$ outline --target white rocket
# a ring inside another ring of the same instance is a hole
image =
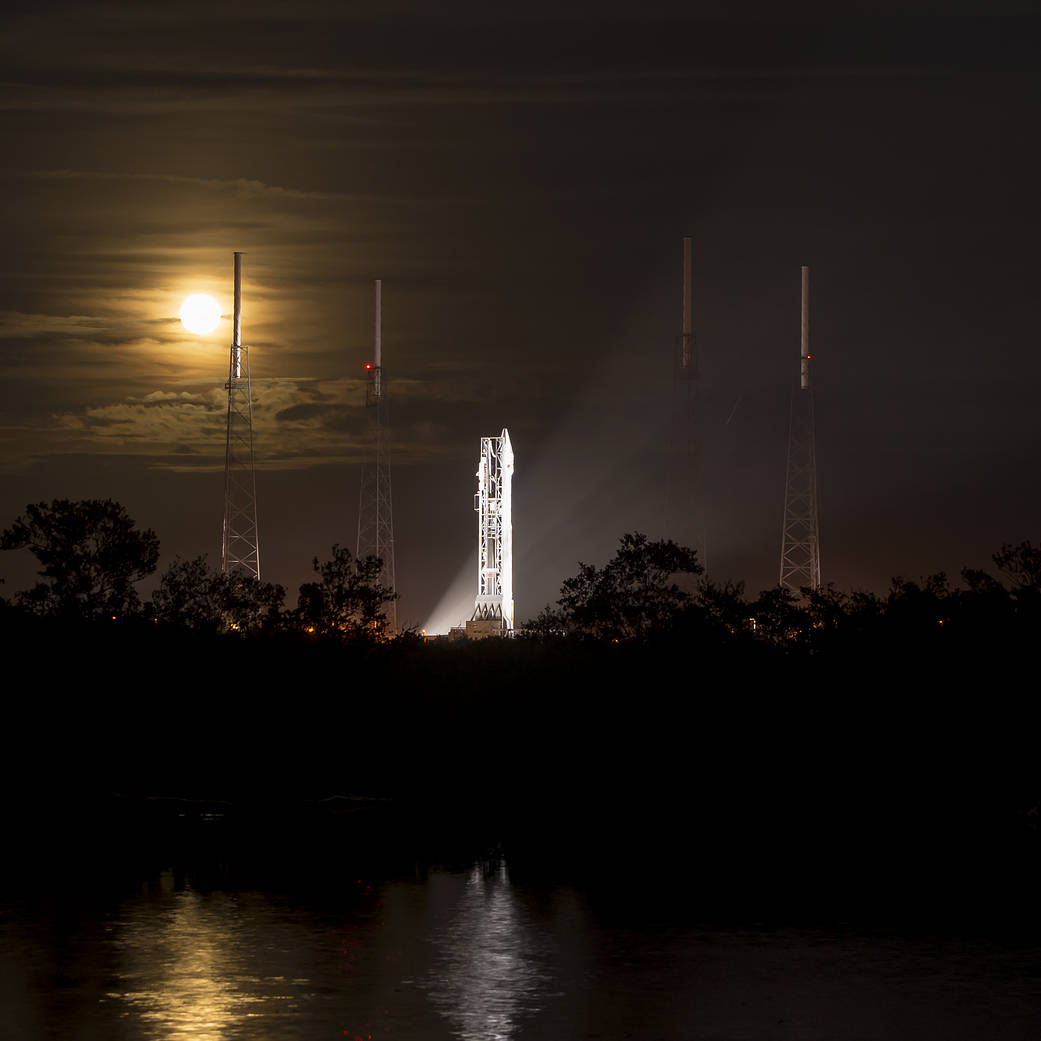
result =
[[[513,630],[515,614],[512,566],[512,478],[514,470],[514,453],[508,431],[505,427],[499,437],[483,437],[477,473],[478,485],[474,506],[479,516],[479,541],[478,584],[473,619],[501,619],[503,630]]]

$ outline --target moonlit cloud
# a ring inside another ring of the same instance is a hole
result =
[[[15,312],[0,312],[0,339],[31,339],[43,335],[69,337],[81,339],[95,336],[105,330],[105,321],[99,317],[86,315],[64,315],[30,314]]]
[[[35,443],[35,456],[89,454],[143,457],[155,469],[204,471],[224,468],[227,396],[221,387],[174,391],[155,390],[144,395],[54,415]],[[351,380],[308,381],[270,379],[254,383],[254,426],[256,465],[259,470],[297,469],[333,463],[355,464],[367,459],[371,450],[364,406],[364,383]],[[388,427],[398,465],[412,465],[451,454],[456,448],[444,435],[444,425],[420,419]]]

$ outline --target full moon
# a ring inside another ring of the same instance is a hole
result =
[[[189,332],[197,334],[205,334],[213,331],[217,326],[221,317],[221,312],[218,303],[210,296],[203,294],[194,294],[183,301],[180,310],[180,318],[184,326]]]

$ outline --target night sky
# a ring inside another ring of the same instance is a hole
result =
[[[177,555],[219,557],[230,318],[208,337],[188,335],[176,315],[185,295],[206,291],[231,311],[232,251],[245,251],[243,336],[253,368],[262,576],[295,590],[334,542],[355,546],[366,361],[372,352],[372,279],[383,278],[384,360],[389,381],[400,620],[443,630],[473,609],[476,527],[473,498],[479,438],[509,428],[516,453],[514,537],[518,621],[534,616],[581,560],[602,564],[626,530],[691,540],[690,524],[669,516],[688,479],[674,431],[673,356],[679,331],[681,236],[692,235],[706,546],[712,577],[746,580],[752,593],[777,582],[789,393],[798,373],[800,264],[810,267],[823,578],[842,588],[885,589],[890,577],[985,565],[1002,542],[1041,538],[1038,288],[1041,91],[1038,2],[969,2],[741,3],[530,3],[516,10],[485,3],[258,3],[16,4],[0,40],[4,271],[0,286],[0,526],[40,498],[115,498],[162,539],[161,569]],[[28,555],[4,555],[5,596],[30,582]]]

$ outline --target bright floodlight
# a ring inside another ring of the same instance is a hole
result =
[[[180,318],[185,328],[190,332],[196,334],[206,334],[212,332],[218,326],[221,316],[219,304],[210,296],[203,294],[194,294],[183,301],[180,310]]]

